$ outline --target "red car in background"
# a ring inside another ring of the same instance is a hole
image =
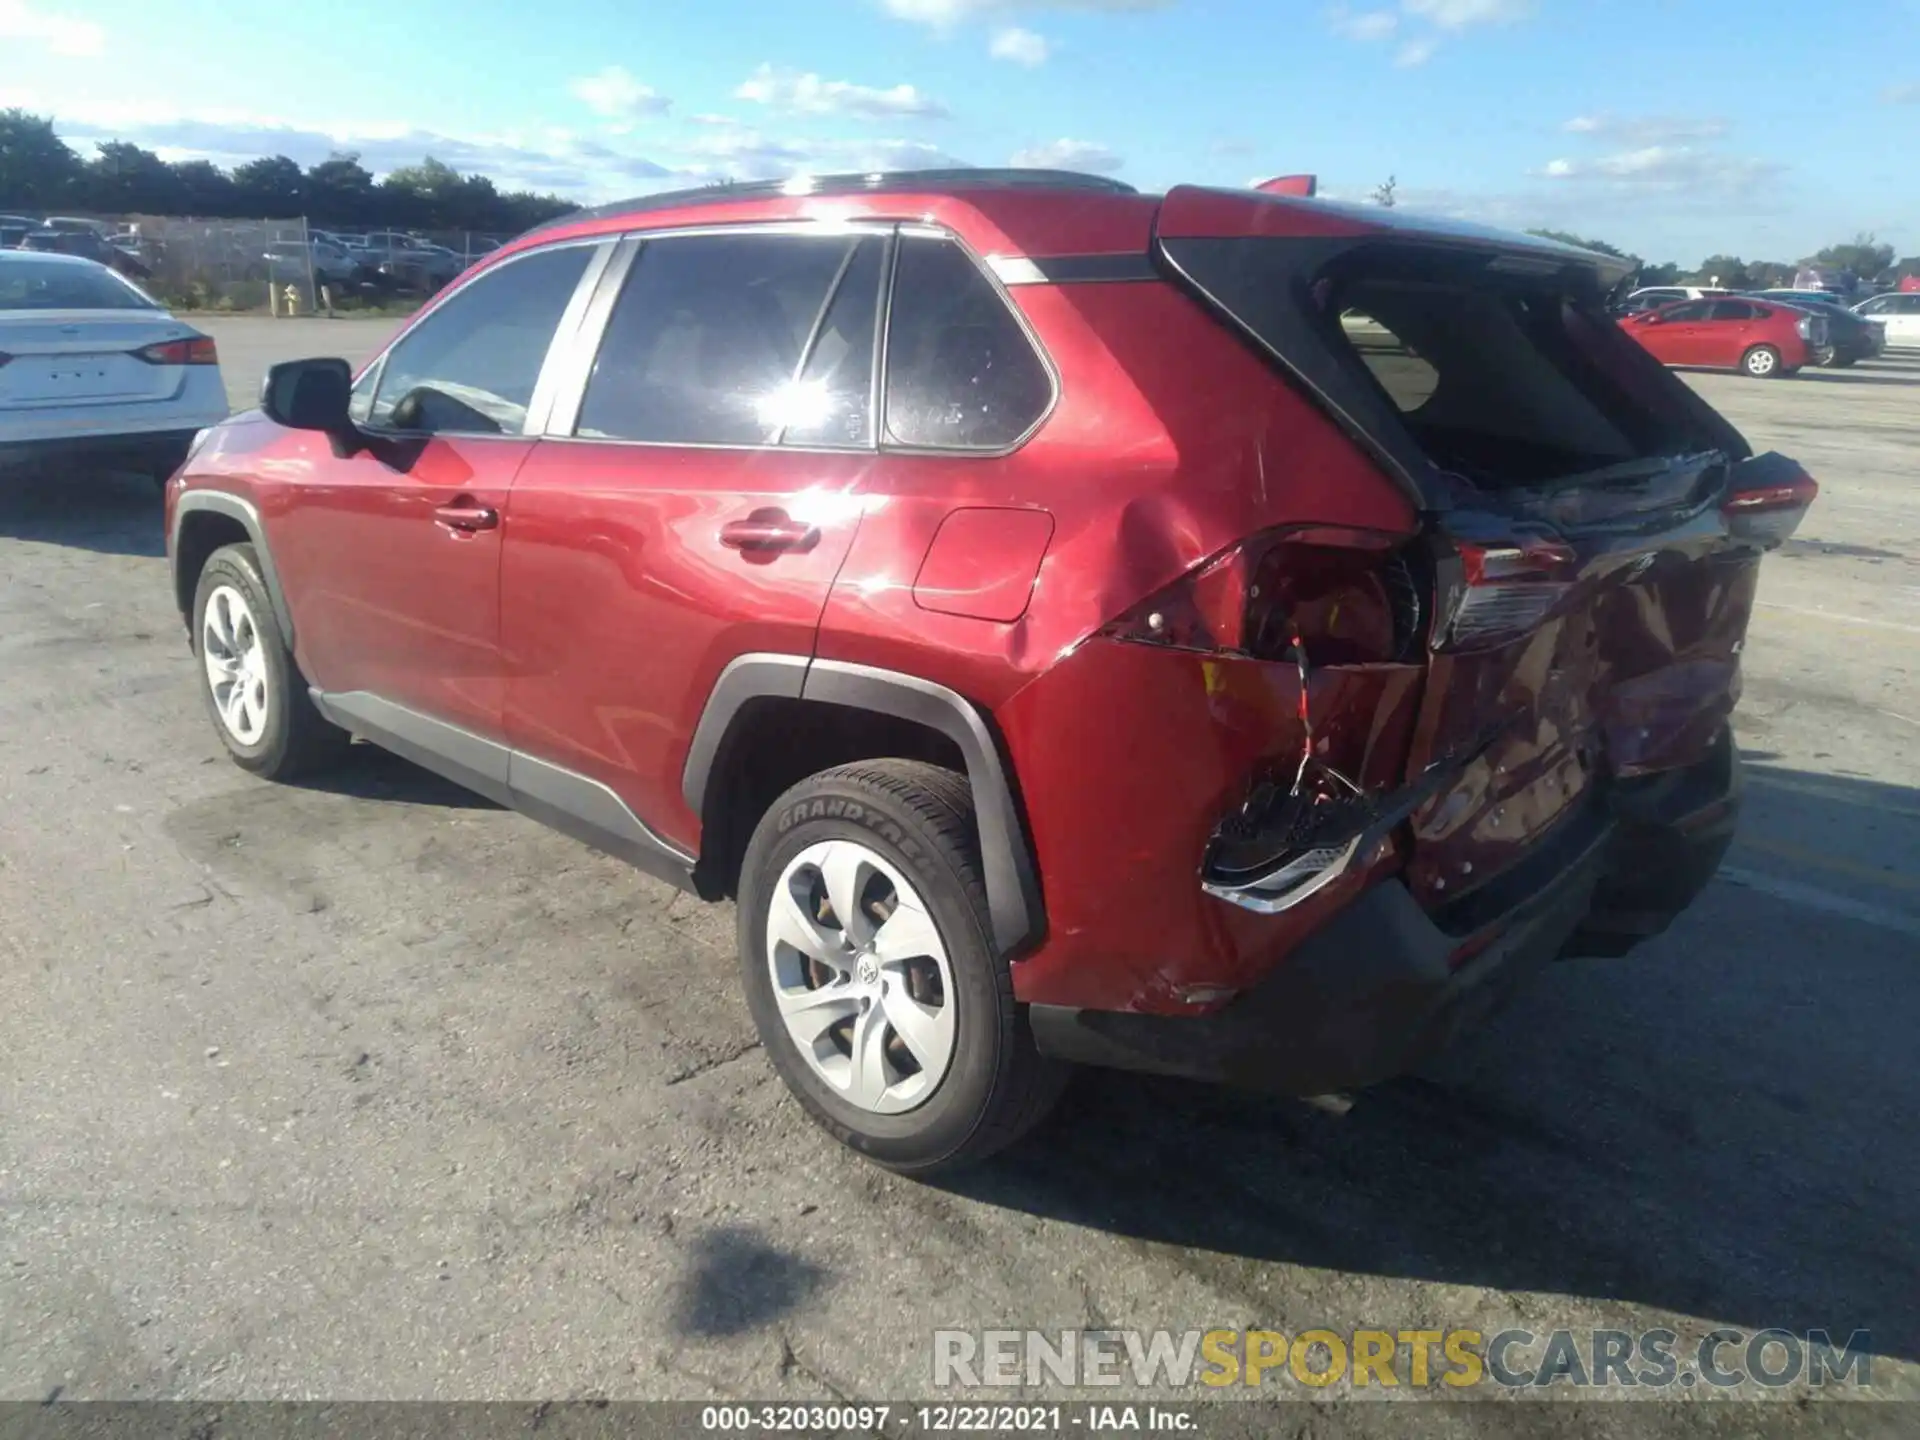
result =
[[[1624,331],[1664,364],[1739,370],[1758,379],[1793,374],[1815,360],[1815,352],[1827,343],[1825,320],[1802,309],[1747,297],[1725,297],[1684,302],[1625,317],[1620,323]]]

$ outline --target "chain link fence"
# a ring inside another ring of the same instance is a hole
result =
[[[405,309],[417,304],[511,237],[462,231],[330,230],[301,221],[137,216],[71,217],[90,222],[105,243],[98,256],[133,278],[170,309],[291,314],[376,308]]]

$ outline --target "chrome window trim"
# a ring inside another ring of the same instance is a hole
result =
[[[636,237],[624,236],[614,238],[609,250],[609,259],[593,289],[580,322],[560,359],[553,397],[539,433],[543,440],[571,439],[612,311],[642,245]]]
[[[553,408],[564,368],[575,352],[574,338],[584,322],[601,281],[610,263],[615,245],[605,244],[597,247],[562,313],[541,363],[521,431],[522,437],[538,437],[545,429],[547,417]]]
[[[584,246],[611,249],[609,236],[599,235],[557,241],[514,253],[483,268],[468,272],[441,292],[391,339],[361,372],[361,378],[372,377],[374,387],[367,410],[371,416],[390,355],[434,317],[447,303],[479,282],[531,256]],[[540,367],[521,431],[511,433],[446,429],[426,431],[404,429],[370,422],[357,425],[364,434],[392,441],[424,440],[439,436],[454,437],[466,440],[511,441],[538,438],[540,432],[534,428],[535,405],[539,403],[547,366],[555,361],[556,343],[583,290],[594,278],[599,256],[590,257],[573,297],[563,311]]]

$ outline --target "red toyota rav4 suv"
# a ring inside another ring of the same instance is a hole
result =
[[[1405,1071],[1531,970],[1560,955],[1617,955],[1668,925],[1709,879],[1730,839],[1740,791],[1729,727],[1760,554],[1794,529],[1816,489],[1799,466],[1747,444],[1605,316],[1613,261],[1549,242],[1283,195],[1184,187],[1153,197],[1088,176],[986,171],[858,178],[665,196],[575,215],[503,247],[433,302],[355,379],[338,359],[274,366],[259,409],[209,431],[168,489],[169,556],[214,722],[237,763],[267,777],[319,766],[360,735],[711,899],[736,897],[744,993],[774,1065],[819,1123],[879,1163],[919,1174],[991,1153],[1044,1114],[1070,1060],[1328,1093]]]

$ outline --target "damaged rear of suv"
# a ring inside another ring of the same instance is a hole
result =
[[[1117,616],[1089,646],[1091,666],[1126,670],[1154,724],[1124,736],[1130,765],[1166,765],[1176,778],[1147,804],[1210,808],[1196,887],[1215,907],[1190,910],[1181,956],[1140,954],[1135,904],[1120,899],[1111,942],[1134,963],[1123,985],[1089,1004],[1052,998],[1052,975],[1028,985],[1038,1045],[1052,1055],[1314,1094],[1366,1086],[1412,1067],[1556,956],[1617,956],[1665,928],[1710,880],[1731,839],[1740,803],[1740,770],[1729,727],[1761,554],[1793,532],[1817,488],[1794,461],[1752,453],[1731,426],[1622,336],[1603,312],[1612,262],[1548,242],[1271,196],[1175,189],[1156,216],[1154,259],[1189,297],[1269,367],[1288,392],[1276,408],[1304,399],[1366,461],[1342,479],[1395,490],[1403,523],[1341,526],[1273,504],[1266,525],[1225,545]],[[1256,452],[1247,483],[1284,497],[1316,447],[1276,433]],[[1157,875],[1116,873],[1117,886],[1179,884],[1171,850]]]
[[[1747,444],[1607,317],[1614,261],[1553,243],[1268,193],[1182,188],[1151,197],[1105,178],[1030,171],[836,177],[658,196],[563,218],[500,249],[444,291],[355,379],[344,360],[288,361],[269,374],[261,410],[211,430],[168,486],[169,554],[213,721],[237,764],[279,778],[338,759],[357,733],[736,912],[743,991],[771,1062],[818,1123],[880,1164],[922,1174],[989,1155],[1044,1115],[1071,1060],[1322,1094],[1405,1071],[1555,956],[1617,956],[1666,927],[1710,879],[1732,836],[1741,790],[1729,725],[1761,555],[1796,527],[1816,489],[1797,464]]]

